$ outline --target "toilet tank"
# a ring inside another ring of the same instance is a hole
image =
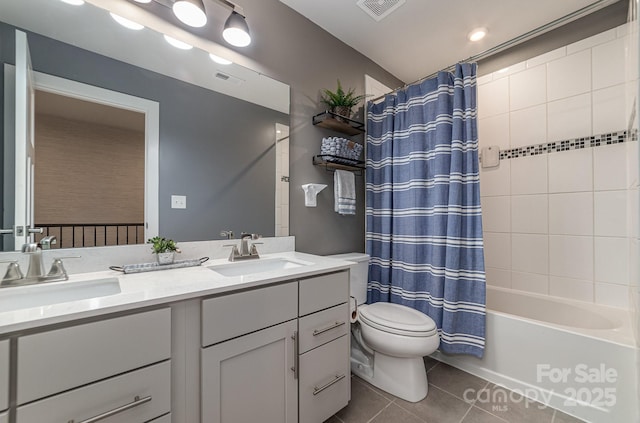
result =
[[[350,295],[356,298],[358,304],[366,304],[367,298],[368,268],[370,256],[368,254],[360,253],[345,253],[347,254],[330,255],[329,257],[351,262],[355,262],[350,268]]]

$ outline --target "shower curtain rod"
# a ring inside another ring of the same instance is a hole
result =
[[[394,89],[390,92],[375,98],[369,101],[374,102],[409,86],[431,78],[435,76],[442,71],[450,71],[454,69],[457,63],[470,62],[474,62],[483,59],[533,38],[544,33],[589,14],[595,11],[617,2],[621,0],[599,0],[591,4],[569,14],[548,23],[482,52],[437,71],[410,83],[406,83],[400,87]]]

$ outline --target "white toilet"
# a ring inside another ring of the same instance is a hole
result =
[[[397,304],[383,302],[366,305],[369,255],[359,253],[350,253],[330,256],[334,258],[354,262],[350,270],[350,287],[351,295],[357,302],[356,322],[352,324],[351,361],[351,369],[353,373],[375,386],[383,390],[407,401],[416,402],[426,397],[428,390],[427,377],[423,357],[432,353],[438,348],[440,340],[435,323],[430,317],[414,309]],[[352,312],[354,307],[354,299],[352,298]]]

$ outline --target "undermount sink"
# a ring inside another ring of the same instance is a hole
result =
[[[310,263],[294,261],[282,258],[277,258],[273,259],[257,259],[250,261],[243,261],[226,264],[208,266],[209,269],[223,276],[231,277],[234,276],[241,276],[277,270],[283,270],[296,268],[312,264]]]
[[[119,282],[116,277],[106,278],[93,280],[74,282],[55,282],[19,287],[9,287],[0,289],[0,312],[4,312],[63,303],[73,301],[102,297],[117,294],[121,292]]]

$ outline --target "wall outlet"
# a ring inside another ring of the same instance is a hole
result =
[[[171,198],[171,208],[174,209],[186,209],[186,196],[172,195]]]

